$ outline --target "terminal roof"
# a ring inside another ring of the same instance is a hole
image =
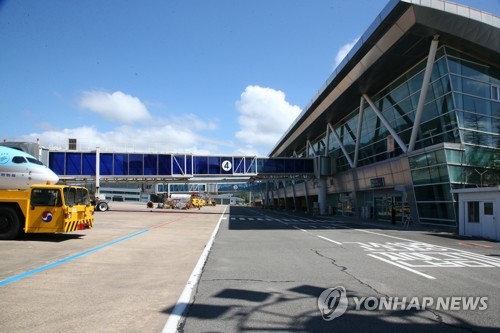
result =
[[[271,151],[269,157],[292,156],[294,151],[298,151],[306,145],[307,140],[313,140],[325,132],[327,123],[335,124],[359,106],[361,94],[374,95],[421,60],[427,56],[431,41],[435,36],[439,36],[440,45],[444,44],[474,57],[485,63],[497,66],[500,55],[500,18],[491,14],[453,3],[437,0],[393,0],[384,8],[343,61],[332,74],[325,84]]]

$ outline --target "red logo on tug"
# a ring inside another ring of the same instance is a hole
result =
[[[41,216],[42,221],[47,223],[52,221],[53,217],[53,216],[52,212],[48,211],[44,211]]]

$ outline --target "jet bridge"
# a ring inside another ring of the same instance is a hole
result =
[[[193,178],[224,178],[228,181],[239,178],[265,178],[294,176],[298,175],[305,176],[313,176],[315,172],[315,163],[313,158],[272,158],[249,156],[201,156],[189,154],[166,154],[101,152],[98,150],[90,152],[70,151],[49,151],[49,167],[63,180],[89,180],[97,177],[112,181],[129,180],[173,180],[178,179],[187,180]]]

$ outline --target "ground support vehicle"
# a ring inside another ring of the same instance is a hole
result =
[[[94,207],[95,211],[105,212],[105,211],[109,210],[109,206],[107,201],[102,200],[98,200],[97,202],[96,200]]]
[[[206,200],[205,199],[198,196],[193,196],[191,199],[191,203],[193,207],[195,207],[199,209],[207,204]]]
[[[94,223],[94,207],[91,203],[88,191],[85,187],[79,187],[63,185],[33,185],[25,190],[0,190],[0,239],[14,239],[24,233],[63,233],[92,228]]]
[[[108,200],[106,200],[106,196],[103,194],[94,194],[94,199],[92,202],[95,211],[105,212],[105,211],[109,210],[109,207]]]

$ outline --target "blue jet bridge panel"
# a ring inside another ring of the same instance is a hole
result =
[[[289,175],[302,174],[314,174],[314,160],[309,158],[263,158],[239,156],[198,156],[183,154],[149,154],[127,153],[99,153],[99,171],[101,176],[122,177],[190,177],[223,176]],[[96,152],[53,152],[49,153],[49,166],[57,175],[66,177],[92,177],[96,175]]]

